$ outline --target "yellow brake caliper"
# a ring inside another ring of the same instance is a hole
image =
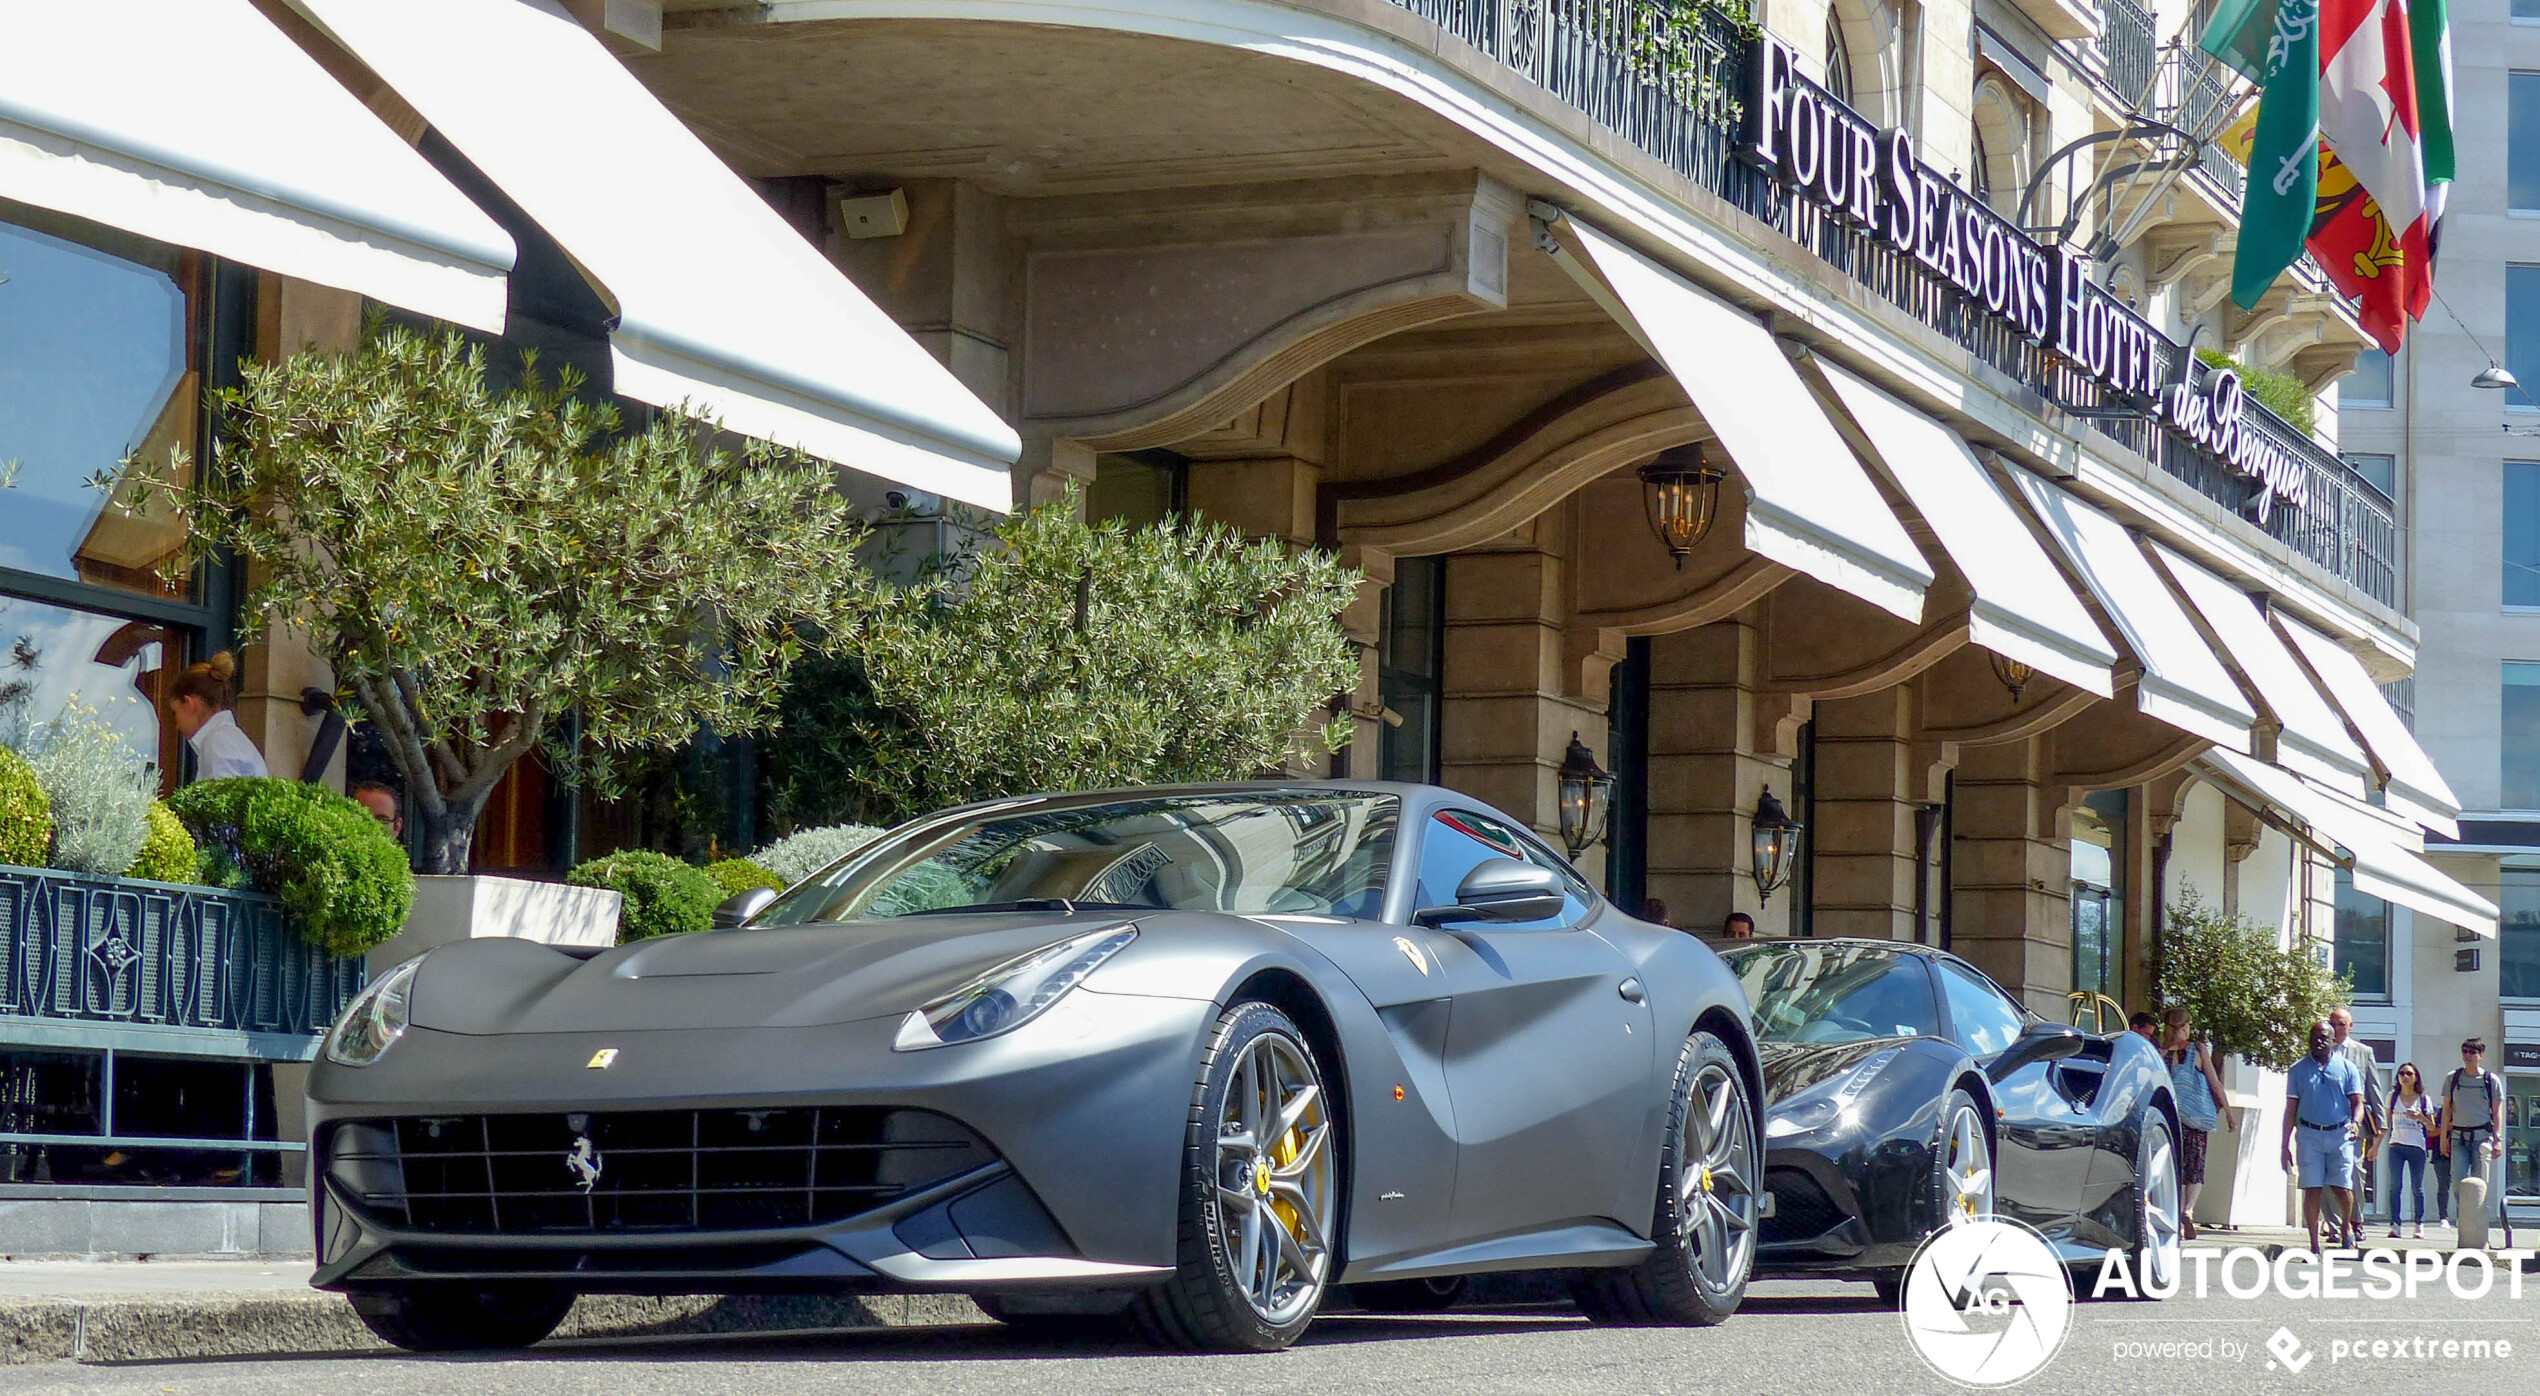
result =
[[[1270,1157],[1275,1167],[1286,1168],[1296,1161],[1303,1149],[1303,1136],[1300,1130],[1292,1127],[1282,1135],[1271,1151]],[[1302,1244],[1305,1238],[1305,1232],[1295,1206],[1289,1199],[1283,1197],[1270,1200],[1270,1209],[1290,1235]],[[1270,1192],[1270,1178],[1265,1172],[1256,1178],[1256,1189],[1266,1198]]]

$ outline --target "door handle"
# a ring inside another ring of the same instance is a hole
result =
[[[1637,1004],[1645,1002],[1645,994],[1641,981],[1635,977],[1629,977],[1620,982],[1617,987],[1618,994],[1626,1001]]]

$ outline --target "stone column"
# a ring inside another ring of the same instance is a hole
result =
[[[1814,843],[1814,928],[1817,935],[1911,940],[1915,935],[1916,807],[1924,799],[1926,784],[1912,742],[1912,696],[1909,686],[1899,685],[1870,694],[1815,703],[1814,815],[1808,836]]]
[[[1648,885],[1650,894],[1664,901],[1677,925],[1706,932],[1719,928],[1733,910],[1756,917],[1759,935],[1788,935],[1791,925],[1792,893],[1786,888],[1764,904],[1752,879],[1751,820],[1757,797],[1768,784],[1786,801],[1790,798],[1789,753],[1758,745],[1759,706],[1752,683],[1760,667],[1761,635],[1749,616],[1652,637],[1648,761]]]
[[[1558,846],[1557,770],[1574,730],[1603,765],[1607,759],[1603,683],[1593,697],[1565,692],[1563,616],[1565,590],[1562,559],[1533,540],[1556,533],[1541,518],[1497,549],[1455,554],[1447,561],[1440,781],[1528,821],[1548,841]],[[1602,845],[1582,855],[1578,869],[1592,882],[1602,883]]]
[[[1955,776],[1952,948],[2042,1014],[2062,1022],[2071,985],[2070,849],[2067,819],[2070,794],[2053,783],[2044,738],[1962,749]]]

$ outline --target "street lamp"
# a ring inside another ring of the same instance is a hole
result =
[[[1637,472],[1644,487],[1645,510],[1650,527],[1670,553],[1678,570],[1692,550],[1708,535],[1716,519],[1720,487],[1726,472],[1709,464],[1700,442],[1664,450]]]
[[[1752,818],[1752,875],[1759,892],[1759,907],[1788,881],[1804,829],[1802,824],[1791,818],[1767,786],[1762,791]]]
[[[2480,389],[2514,390],[2520,387],[2517,377],[2500,364],[2492,362],[2489,366],[2475,375],[2470,384],[2473,388]]]
[[[1558,800],[1560,831],[1570,858],[1575,862],[1584,850],[1603,839],[1610,816],[1613,777],[1602,769],[1575,730],[1558,773]]]

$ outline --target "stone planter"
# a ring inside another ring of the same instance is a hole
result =
[[[622,897],[617,891],[492,876],[418,876],[413,910],[401,933],[368,953],[373,976],[438,945],[476,937],[509,936],[557,945],[606,946],[614,944]]]

